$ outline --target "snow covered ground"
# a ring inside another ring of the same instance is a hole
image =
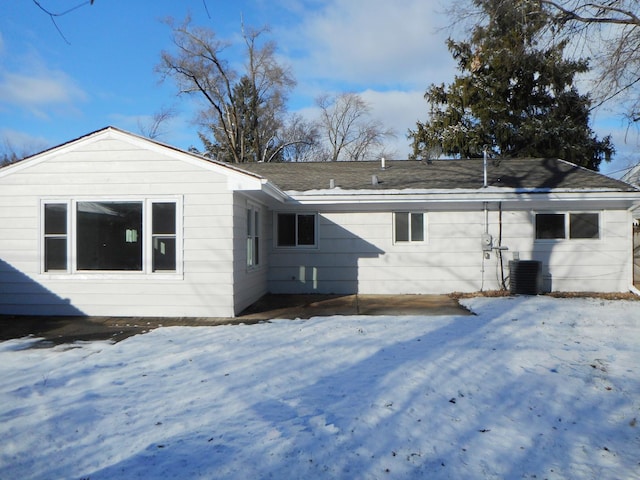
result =
[[[161,328],[117,343],[95,342],[33,349],[35,338],[0,342],[0,479],[303,479],[640,479],[640,302],[522,297],[464,300],[476,316],[410,317],[333,317],[242,326]]]

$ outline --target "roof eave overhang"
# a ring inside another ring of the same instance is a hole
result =
[[[412,191],[396,190],[379,191],[335,190],[299,192],[288,191],[283,193],[287,195],[286,203],[310,205],[368,204],[421,203],[427,202],[436,203],[502,202],[543,201],[553,202],[574,201],[629,202],[630,206],[640,203],[640,191],[624,191],[608,189],[511,189],[501,188],[499,189],[475,189],[471,190],[461,189]]]

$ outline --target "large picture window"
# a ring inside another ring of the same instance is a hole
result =
[[[77,202],[76,240],[77,262],[77,270],[141,271],[143,266],[143,202]]]
[[[424,242],[426,237],[425,232],[425,214],[422,212],[394,212],[394,242],[398,243],[407,242]]]
[[[600,238],[599,213],[585,213],[571,212],[569,213],[538,213],[535,217],[535,229],[536,239],[596,239]]]
[[[67,271],[72,273],[79,272],[175,272],[177,268],[177,203],[173,201],[71,201],[65,202],[45,202],[43,206],[43,272]]]
[[[276,243],[278,247],[312,247],[316,245],[316,214],[280,213],[277,216],[277,239]]]

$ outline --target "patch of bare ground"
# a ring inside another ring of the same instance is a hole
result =
[[[640,301],[640,296],[632,292],[611,292],[607,293],[601,292],[549,292],[542,295],[557,298],[595,298],[607,300],[621,300]],[[491,291],[472,292],[470,293],[454,292],[448,295],[452,298],[457,299],[481,297],[506,297],[512,294],[507,290],[493,290]]]

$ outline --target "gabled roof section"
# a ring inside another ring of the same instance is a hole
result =
[[[107,139],[120,140],[137,148],[155,151],[159,154],[171,157],[205,169],[218,171],[230,177],[230,185],[237,189],[260,189],[268,183],[259,174],[239,169],[230,164],[211,160],[199,155],[179,149],[175,147],[128,132],[109,125],[104,128],[51,148],[0,169],[0,178],[15,172],[25,169],[54,157],[74,150],[86,145]],[[248,181],[252,185],[246,185]]]
[[[339,162],[269,163],[243,164],[241,168],[258,174],[266,178],[280,189],[289,192],[303,192],[317,190],[329,190],[332,179],[335,187],[344,190],[420,190],[483,189],[483,159],[466,159],[462,160],[404,161],[386,161],[384,170],[380,162]],[[518,191],[589,190],[603,190],[623,192],[638,192],[636,188],[626,183],[586,169],[562,160],[545,158],[521,158],[517,159],[488,160],[487,187],[503,187]],[[374,175],[377,179],[377,185],[371,181]]]

